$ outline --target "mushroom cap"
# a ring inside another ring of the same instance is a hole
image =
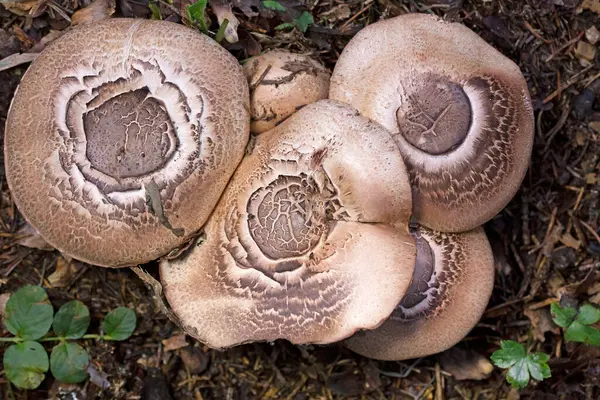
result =
[[[167,300],[188,334],[213,348],[223,348],[247,342],[286,339],[294,343],[329,343],[342,340],[361,328],[374,328],[388,317],[407,289],[414,269],[416,249],[408,228],[411,200],[408,176],[399,152],[387,131],[344,104],[323,100],[305,107],[276,128],[259,136],[250,154],[243,159],[215,210],[204,228],[206,237],[180,259],[160,261],[160,275]]]
[[[300,108],[306,105],[328,97],[329,89],[330,72],[321,64],[307,55],[293,53],[281,50],[273,50],[252,58],[245,63],[243,68],[250,86],[252,115],[251,132],[258,134],[273,128]]]
[[[525,175],[532,151],[534,127],[531,102],[525,80],[516,64],[489,45],[475,33],[461,24],[445,22],[437,17],[423,14],[408,14],[373,24],[360,31],[344,49],[333,72],[329,98],[349,103],[365,116],[381,124],[391,132],[402,153],[409,172],[413,189],[414,217],[416,221],[433,229],[450,232],[466,231],[482,224],[497,214],[516,193]]]
[[[5,138],[5,163],[8,182],[16,204],[27,221],[53,246],[74,258],[97,265],[114,267],[139,264],[155,259],[188,240],[205,222],[242,157],[249,137],[248,86],[237,60],[213,40],[182,25],[161,21],[113,19],[74,28],[46,48],[27,70],[14,97],[7,119]]]
[[[417,260],[412,281],[409,290],[387,321],[375,330],[359,332],[344,342],[346,347],[364,356],[382,360],[401,360],[421,357],[444,351],[462,340],[480,319],[487,305],[493,289],[494,277],[494,261],[490,245],[482,227],[463,233],[444,233],[433,231],[422,226],[414,231],[417,247]]]

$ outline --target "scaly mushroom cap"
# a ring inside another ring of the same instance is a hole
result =
[[[23,215],[50,244],[72,257],[101,266],[122,266],[147,262],[182,244],[205,223],[242,156],[249,136],[248,87],[241,68],[234,57],[206,36],[177,24],[159,21],[115,19],[75,28],[50,45],[27,70],[15,95],[7,120],[5,139],[5,155],[7,179],[16,203]]]
[[[348,103],[359,110],[361,114],[378,122],[390,131],[402,153],[411,177],[415,220],[436,230],[456,232],[468,230],[480,225],[498,213],[516,193],[528,167],[533,143],[533,112],[526,83],[517,65],[489,45],[475,33],[461,24],[445,22],[435,16],[420,14],[409,14],[373,24],[359,32],[342,52],[333,74],[330,89],[330,98]]]
[[[362,117],[353,109],[340,103],[324,100],[307,106],[276,128],[257,137],[256,144],[239,166],[217,207],[205,227],[206,238],[180,259],[161,261],[160,273],[167,300],[189,334],[212,347],[221,348],[252,341],[270,341],[281,338],[296,343],[331,343],[348,337],[358,329],[376,327],[389,316],[408,288],[414,268],[416,249],[408,230],[411,196],[408,178],[400,153],[388,133],[377,124]]]
[[[258,134],[273,128],[286,118],[302,107],[306,105],[328,97],[329,89],[330,72],[318,62],[306,55],[292,53],[280,50],[273,50],[252,58],[243,67],[250,87],[251,95],[252,116],[251,131]]]
[[[440,233],[421,226],[413,232],[417,246],[417,259],[412,281],[407,293],[388,320],[376,330],[359,332],[345,342],[346,347],[366,357],[384,360],[401,360],[426,356],[446,350],[461,340],[478,322],[486,307],[493,289],[494,277],[494,264],[492,252],[484,231],[480,227],[465,233]]]

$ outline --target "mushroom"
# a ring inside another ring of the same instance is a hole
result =
[[[245,63],[243,68],[250,86],[252,115],[251,132],[258,134],[271,129],[300,108],[306,105],[328,97],[330,73],[325,67],[307,55],[296,54],[281,50],[273,50],[252,58]]]
[[[399,152],[387,131],[344,104],[323,100],[304,107],[276,128],[257,137],[255,145],[239,166],[218,205],[204,228],[205,236],[179,259],[160,261],[160,275],[166,298],[188,334],[213,348],[223,348],[247,342],[286,339],[294,343],[330,343],[344,339],[359,329],[373,329],[389,316],[409,286],[415,263],[416,249],[408,228],[411,200],[408,176]]]
[[[249,98],[247,82],[236,59],[208,37],[178,24],[161,21],[115,19],[76,27],[48,46],[24,74],[9,111],[5,136],[5,163],[8,182],[16,204],[27,221],[55,248],[75,258],[93,264],[112,267],[132,265],[153,260],[190,239],[206,221],[243,155],[249,136]]]
[[[432,15],[409,14],[372,24],[359,32],[344,49],[334,70],[331,81],[330,98],[348,103],[365,116],[381,124],[391,132],[402,153],[410,175],[413,189],[414,217],[417,222],[439,231],[454,232],[470,230],[492,218],[507,204],[517,191],[528,167],[533,143],[533,112],[526,83],[517,65],[497,51],[467,27],[457,23],[448,23]]]
[[[447,233],[436,232],[422,226],[414,228],[413,234],[416,240],[417,252],[417,259],[411,284],[405,296],[387,321],[375,330],[359,332],[344,342],[345,346],[364,356],[382,360],[401,360],[426,356],[446,350],[461,340],[475,325],[481,317],[486,307],[492,292],[494,279],[494,264],[491,248],[483,229],[479,227],[466,233]]]

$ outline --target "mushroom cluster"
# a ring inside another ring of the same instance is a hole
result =
[[[160,277],[167,300],[186,333],[216,349],[248,342],[286,339],[294,343],[328,344],[341,341],[350,349],[371,358],[397,360],[423,356],[447,349],[463,338],[481,317],[493,289],[494,269],[490,246],[481,225],[498,213],[516,193],[528,166],[533,140],[533,115],[526,83],[518,67],[466,27],[424,14],[411,14],[375,23],[359,32],[343,51],[332,74],[311,57],[275,50],[249,60],[242,68],[218,43],[190,29],[169,22],[116,19],[74,28],[48,47],[26,71],[9,111],[5,140],[6,173],[14,199],[24,217],[53,246],[74,258],[105,267],[130,266],[160,259]],[[89,46],[88,38],[97,38],[98,46]]]

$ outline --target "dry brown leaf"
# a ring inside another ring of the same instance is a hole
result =
[[[485,357],[473,350],[455,346],[441,354],[440,359],[440,363],[443,369],[453,375],[456,380],[482,380],[489,377],[494,368],[490,361]]]
[[[538,309],[534,310],[529,308],[525,308],[524,313],[530,321],[532,326],[532,331],[535,339],[541,342],[545,342],[545,332],[551,332],[555,334],[560,334],[560,330],[558,326],[556,326],[552,320],[549,310],[546,308]]]
[[[56,263],[56,268],[54,272],[48,276],[48,280],[52,287],[66,287],[71,281],[72,277],[76,274],[79,269],[76,262],[75,264],[72,260],[68,262],[63,256],[59,256]]]
[[[583,9],[587,9],[597,13],[600,14],[600,0],[583,0],[581,7]]]
[[[11,295],[10,293],[2,293],[4,294],[0,294],[0,316],[1,318],[4,314],[4,312],[6,305],[6,304],[9,299]]]
[[[49,251],[53,251],[54,247],[48,244],[41,236],[38,231],[34,228],[28,223],[26,223],[17,231],[16,235],[18,238],[16,241],[16,243],[22,246],[43,250]]]
[[[203,372],[207,369],[209,361],[208,355],[195,347],[189,346],[184,348],[180,352],[180,356],[188,371],[193,375],[201,374]]]
[[[351,13],[350,7],[346,4],[342,4],[334,7],[327,11],[320,14],[321,17],[326,17],[331,22],[335,22],[340,20],[344,20],[350,17]]]
[[[566,233],[561,236],[560,241],[563,244],[576,250],[581,246],[581,241],[575,239],[570,233]]]
[[[188,346],[188,344],[186,340],[186,335],[182,333],[171,337],[167,339],[162,340],[162,342],[164,346],[164,350],[167,351],[171,351],[179,349]]]
[[[27,1],[6,2],[2,2],[2,5],[9,11],[14,14],[21,16],[28,16],[29,12],[38,2],[38,0],[25,0]]]
[[[239,20],[235,16],[232,11],[231,4],[224,4],[217,1],[211,2],[211,7],[213,11],[217,18],[220,27],[226,18],[228,21],[228,26],[225,28],[224,37],[228,43],[235,43],[239,41],[237,30],[239,24]]]
[[[14,54],[7,57],[1,60],[0,61],[0,71],[4,71],[23,64],[32,62],[40,53],[20,53],[18,54]]]
[[[89,23],[106,19],[110,17],[115,11],[115,0],[96,0],[88,6],[75,12],[71,17],[72,25],[76,25]]]

